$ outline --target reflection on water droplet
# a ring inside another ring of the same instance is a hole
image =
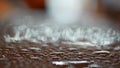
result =
[[[40,48],[36,47],[30,47],[29,49],[38,51],[41,50]]]
[[[62,61],[53,61],[52,64],[59,65],[68,65],[68,62]]]
[[[91,68],[101,68],[101,66],[97,64],[92,64],[87,67]]]
[[[58,65],[62,65],[75,64],[82,64],[89,63],[89,61],[53,61],[52,64]]]
[[[101,50],[103,51],[94,51],[93,54],[110,54],[110,52],[108,51]]]

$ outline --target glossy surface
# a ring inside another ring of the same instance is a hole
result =
[[[28,42],[22,42],[20,43],[7,43],[1,44],[0,51],[0,64],[1,68],[69,68],[67,67],[76,68],[86,68],[84,67],[93,68],[120,68],[120,49],[118,50],[114,50],[114,48],[108,49],[104,49],[100,50],[96,49],[85,49],[77,47],[61,45],[59,46],[51,46],[51,44],[45,44],[50,46],[44,46],[41,44],[35,44]]]

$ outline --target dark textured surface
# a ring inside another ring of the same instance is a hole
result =
[[[0,68],[70,68],[68,67],[75,68],[120,68],[120,50],[108,49],[104,51],[107,51],[111,53],[102,52],[104,53],[95,53],[95,51],[102,51],[91,47],[90,49],[90,47],[86,49],[70,46],[60,45],[62,46],[53,46],[52,44],[48,44],[48,46],[47,46],[43,44],[35,44],[27,42],[15,43],[2,43],[1,41],[0,52]],[[52,64],[53,61],[86,61],[89,63],[83,63],[64,65],[64,64],[59,66],[59,65]],[[43,45],[45,46],[42,46]]]

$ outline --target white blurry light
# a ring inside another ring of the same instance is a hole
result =
[[[71,23],[79,21],[80,19],[84,14],[83,13],[87,11],[85,11],[86,5],[91,1],[85,0],[47,0],[46,3],[47,1],[47,5],[48,13],[51,18],[52,19],[58,22],[58,23],[62,23],[66,24],[67,23]]]

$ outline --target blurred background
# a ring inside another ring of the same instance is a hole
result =
[[[12,10],[16,7],[26,7],[28,10],[28,8],[32,10],[38,10],[43,9],[41,10],[46,10],[47,7],[45,6],[47,5],[46,2],[47,1],[49,0],[0,0],[0,17],[3,17],[1,16],[6,15],[4,14],[11,11],[9,10]],[[97,6],[96,10],[97,14],[103,14],[116,21],[119,21],[120,17],[120,1],[118,0],[89,0],[96,3],[97,5],[95,6]]]
[[[3,20],[8,22],[9,23],[14,23],[14,25],[29,25],[34,27],[34,25],[41,25],[38,23],[46,23],[46,21],[47,19],[50,24],[54,25],[53,22],[58,23],[64,23],[62,24],[63,26],[66,22],[68,23],[72,23],[72,24],[77,22],[81,24],[81,23],[87,25],[91,25],[91,24],[96,27],[96,23],[97,23],[99,27],[100,24],[100,28],[103,28],[103,27],[107,28],[106,25],[109,27],[109,26],[111,27],[107,29],[111,29],[115,27],[115,31],[117,29],[119,32],[120,20],[120,1],[118,0],[0,0],[0,20]],[[39,28],[35,27],[37,28],[39,32]],[[33,12],[33,11],[37,11],[38,12]],[[1,28],[3,29],[2,26]],[[102,23],[102,27],[101,26]],[[44,29],[43,31],[45,31]],[[6,32],[8,32],[7,30]],[[51,20],[53,21],[50,21]]]

